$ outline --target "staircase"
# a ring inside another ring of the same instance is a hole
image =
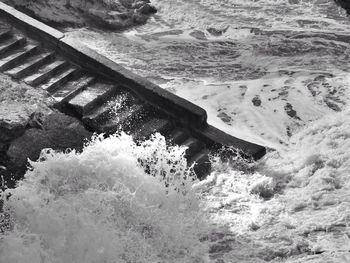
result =
[[[144,140],[150,137],[153,133],[158,132],[165,136],[170,143],[187,147],[186,155],[189,165],[194,164],[194,170],[200,179],[209,173],[211,168],[208,156],[210,152],[205,143],[191,134],[190,130],[181,126],[171,117],[141,99],[125,87],[84,69],[52,50],[42,47],[39,42],[30,39],[25,35],[8,24],[1,22],[0,29],[0,71],[31,86],[46,90],[55,100],[58,108],[79,118],[89,130],[100,133],[111,134],[122,130],[128,132],[137,140]]]

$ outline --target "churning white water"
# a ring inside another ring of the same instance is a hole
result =
[[[266,262],[321,263],[325,262],[344,263],[350,262],[350,153],[349,62],[350,18],[330,0],[263,0],[259,1],[227,0],[156,0],[152,3],[159,9],[158,14],[145,25],[123,33],[102,32],[89,29],[69,29],[69,35],[82,41],[91,47],[158,83],[163,87],[200,105],[208,111],[211,123],[231,134],[258,142],[276,149],[256,163],[246,163],[238,157],[225,164],[213,157],[213,173],[202,183],[194,179],[183,157],[184,149],[166,146],[163,137],[157,136],[141,145],[136,145],[126,134],[105,139],[98,137],[88,144],[81,153],[67,153],[43,152],[41,161],[32,164],[32,168],[18,187],[3,194],[4,210],[0,215],[0,262],[58,263],[75,262],[180,262],[253,263]]]
[[[275,148],[282,147],[287,144],[290,136],[307,124],[329,113],[343,109],[349,98],[348,86],[350,22],[343,10],[330,0],[263,0],[259,1],[249,0],[176,0],[155,0],[151,2],[160,10],[146,25],[122,33],[98,32],[85,29],[71,31],[70,36],[78,39],[112,59],[151,79],[167,89],[207,109],[210,123],[233,135]]]
[[[248,164],[238,158],[224,164],[213,158],[213,173],[203,182],[196,181],[187,166],[183,155],[184,149],[176,147],[167,148],[164,138],[157,136],[141,145],[136,145],[128,135],[114,136],[107,139],[96,138],[86,146],[82,152],[57,153],[50,151],[43,152],[41,161],[34,163],[16,189],[6,191],[3,195],[5,205],[0,217],[0,262],[8,263],[17,262],[52,262],[56,263],[73,262],[208,262],[350,262],[350,152],[350,111],[346,110],[323,118],[292,137],[288,150],[269,153],[260,163]]]

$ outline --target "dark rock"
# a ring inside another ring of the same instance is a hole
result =
[[[1,143],[0,141],[0,152],[4,152],[7,151],[7,147],[5,143]]]
[[[43,148],[47,148],[51,146],[51,141],[46,135],[45,131],[37,129],[30,129],[25,132],[23,136],[20,137],[12,142],[9,149],[7,153],[11,160],[16,166],[21,167],[25,166],[27,162],[27,158],[33,160],[37,160],[39,156],[40,152]]]
[[[232,122],[232,118],[226,113],[224,112],[222,112],[218,114],[217,117],[219,117],[222,121],[226,123],[230,123]]]
[[[148,15],[153,14],[157,12],[157,9],[153,6],[149,4],[145,4],[139,8],[138,11],[140,13],[144,15]]]
[[[0,123],[0,141],[5,142],[15,138],[23,134],[24,130],[24,126],[16,124],[15,125],[11,125],[11,127],[1,127],[2,125],[2,123]]]
[[[328,107],[334,111],[339,112],[341,111],[341,108],[334,102],[330,99],[329,98],[325,98],[324,101]]]
[[[225,27],[227,28],[220,29],[214,28],[211,27],[206,30],[212,35],[215,36],[220,36],[222,35],[228,30],[229,26]]]
[[[15,82],[5,75],[1,74],[0,75],[0,142],[8,142],[22,135],[32,118],[35,118],[41,114],[47,114],[53,111],[50,108],[53,104],[51,100],[44,91],[45,90],[36,89],[23,83],[19,83]]]
[[[350,14],[350,0],[335,0],[336,3],[347,11],[348,14]]]
[[[132,7],[134,9],[138,9],[142,7],[145,3],[145,1],[138,1],[134,3],[133,2]]]
[[[252,100],[253,105],[258,107],[261,106],[262,103],[260,98],[257,94],[257,96],[255,96]]]
[[[129,0],[120,0],[118,1],[122,4],[121,5],[128,9],[130,9],[132,6],[132,2]]]
[[[58,112],[56,112],[47,116],[43,122],[42,129],[32,128],[25,131],[23,135],[12,142],[7,152],[8,157],[9,157],[13,167],[17,170],[23,170],[26,166],[28,157],[31,160],[36,161],[38,158],[42,149],[47,148],[51,148],[55,150],[65,150],[68,148],[81,149],[85,139],[90,137],[91,133],[86,130],[79,121],[74,118],[70,117]]]
[[[199,30],[194,30],[194,31],[190,33],[190,37],[191,36],[199,40],[207,40],[207,38],[204,32],[203,32]]]
[[[44,115],[42,112],[35,112],[31,114],[28,122],[27,127],[34,128],[36,128],[43,129]]]
[[[7,104],[3,103],[0,107],[0,141],[8,141],[13,139],[21,135],[24,131],[29,119],[29,116],[25,109],[16,103]]]
[[[88,26],[103,27],[104,29],[117,30],[122,30],[140,24],[145,23],[150,16],[158,11],[153,5],[151,5],[149,0],[137,0],[139,1],[129,0],[101,1],[69,0],[71,1],[43,0],[31,1],[15,0],[5,0],[6,3],[15,7],[23,12],[44,22],[60,26]]]
[[[298,116],[296,111],[294,110],[292,105],[289,103],[287,103],[284,108],[284,109],[287,114],[288,115],[292,118],[299,120],[301,120],[299,116]]]

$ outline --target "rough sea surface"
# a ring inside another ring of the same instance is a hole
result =
[[[200,105],[208,111],[209,122],[231,134],[275,148],[258,162],[250,165],[239,158],[223,163],[213,156],[213,173],[203,182],[192,180],[191,171],[187,170],[182,148],[167,148],[162,137],[158,136],[140,146],[133,143],[130,137],[124,135],[103,139],[99,137],[87,145],[82,153],[64,153],[44,152],[40,162],[35,163],[19,186],[3,195],[5,208],[0,217],[0,262],[58,263],[71,262],[173,262],[258,263],[262,262],[315,263],[350,263],[350,133],[349,76],[350,19],[333,1],[319,0],[263,0],[259,1],[239,0],[161,0],[152,2],[159,10],[156,16],[145,25],[123,33],[104,32],[91,29],[66,29],[71,36],[175,93]],[[146,166],[153,177],[143,172]]]
[[[84,29],[71,31],[70,35],[109,57],[159,84],[163,87],[205,108],[209,115],[209,122],[231,134],[275,148],[288,144],[290,136],[309,123],[318,119],[327,114],[344,109],[349,97],[349,78],[348,74],[349,66],[350,19],[346,16],[345,11],[329,0],[264,0],[258,1],[248,0],[176,0],[153,0],[153,5],[158,8],[158,13],[145,25],[123,33],[99,32]]]

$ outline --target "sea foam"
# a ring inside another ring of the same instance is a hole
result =
[[[120,136],[112,136],[106,139],[98,136],[88,143],[80,154],[74,151],[63,153],[46,150],[42,152],[40,161],[31,163],[31,167],[16,189],[7,190],[3,194],[5,201],[3,217],[3,232],[0,238],[0,262],[82,262],[205,262],[207,253],[206,245],[200,242],[199,234],[204,226],[199,208],[199,200],[191,189],[195,180],[187,167],[184,157],[184,149],[177,147],[166,148],[164,137],[156,136],[150,141],[137,146],[130,137],[124,134]],[[4,197],[11,195],[8,200]]]

